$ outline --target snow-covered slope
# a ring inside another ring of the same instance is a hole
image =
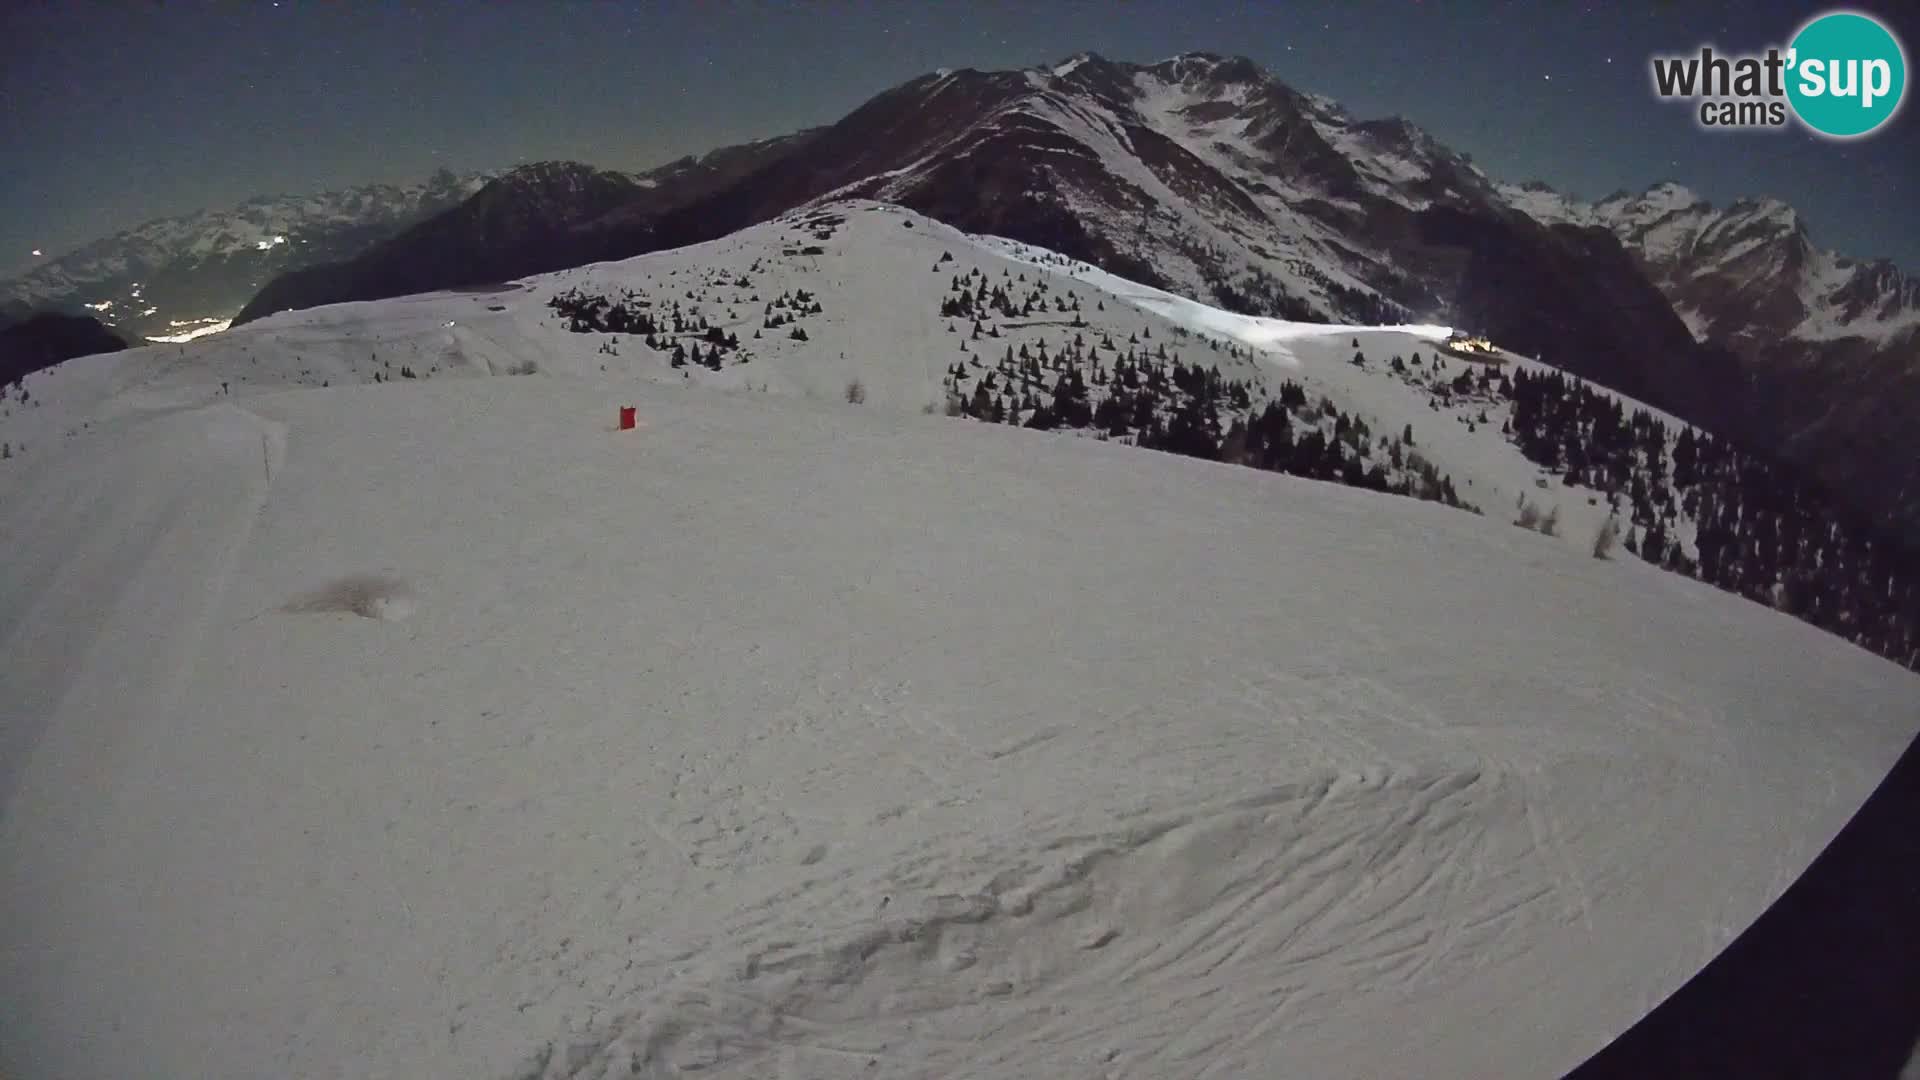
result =
[[[30,378],[0,432],[36,445],[0,469],[0,801],[0,1068],[19,1075],[794,1076],[1539,1075],[1565,1071],[1669,993],[1766,907],[1843,823],[1920,724],[1914,676],[1789,618],[1629,560],[1604,562],[1491,516],[1085,439],[925,415],[955,365],[1017,345],[1136,335],[1249,380],[1300,380],[1386,427],[1416,416],[1419,444],[1475,494],[1532,480],[1488,428],[1382,364],[1381,353],[1431,349],[1432,328],[1321,328],[1234,317],[1011,242],[970,238],[894,208],[854,202],[817,208],[707,246],[536,278],[496,292],[427,296],[278,315],[202,342],[79,359]],[[602,293],[633,311],[707,318],[741,340],[718,365],[678,367],[630,334],[572,332],[550,301]],[[1046,287],[1041,308],[974,338],[938,311],[960,277]],[[618,405],[637,406],[640,427],[615,431]]]
[[[871,407],[908,411],[945,408],[955,364],[974,377],[989,376],[1016,350],[1062,351],[1082,339],[1092,362],[1136,354],[1214,368],[1252,388],[1247,415],[1291,381],[1305,388],[1314,409],[1327,399],[1385,439],[1410,433],[1418,454],[1450,479],[1463,501],[1504,517],[1519,498],[1562,513],[1564,543],[1584,548],[1613,508],[1591,491],[1573,487],[1530,464],[1499,431],[1511,407],[1493,396],[1435,393],[1475,365],[1437,352],[1444,327],[1385,328],[1306,324],[1237,315],[1131,282],[1032,246],[966,235],[899,207],[855,200],[823,204],[711,243],[532,278],[499,291],[444,293],[283,313],[203,341],[85,359],[29,379],[30,404],[10,403],[0,421],[0,438],[32,453],[76,436],[103,415],[285,388],[522,371],[529,361],[545,374],[622,375],[837,401],[858,380]],[[571,294],[623,302],[665,321],[676,308],[689,320],[683,333],[659,332],[656,350],[638,333],[573,333],[552,303]],[[941,313],[963,275],[1026,295],[1045,288],[1047,309],[1072,297],[1079,310],[980,317],[990,336],[973,336],[970,319]],[[670,347],[704,340],[695,318],[739,341],[716,366],[671,364]],[[1369,440],[1365,453],[1386,471],[1398,455]],[[796,314],[801,294],[820,307],[819,314]],[[1509,355],[1507,369],[1538,366]]]
[[[1913,676],[1792,621],[1632,563],[1599,563],[1503,524],[1424,504],[1108,445],[846,405],[597,379],[515,378],[295,392],[116,421],[0,482],[8,563],[0,578],[8,773],[0,846],[0,1007],[10,1019],[5,1067],[22,1075],[808,1076],[1514,1075],[1562,1072],[1657,1002],[1755,916],[1839,826],[1913,731]],[[612,431],[616,403],[637,404],[644,427]]]

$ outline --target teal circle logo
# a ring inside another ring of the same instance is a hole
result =
[[[1818,133],[1835,138],[1850,138],[1866,134],[1885,124],[1897,111],[1904,95],[1906,68],[1904,49],[1890,31],[1873,18],[1853,12],[1835,12],[1817,17],[1803,26],[1790,44],[1786,92],[1793,110],[1804,124]]]

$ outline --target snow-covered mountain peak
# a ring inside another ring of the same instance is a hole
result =
[[[1064,78],[1071,75],[1082,66],[1089,62],[1103,62],[1102,58],[1091,52],[1079,52],[1052,65],[1046,65],[1046,69],[1054,78]]]
[[[1310,92],[1299,95],[1302,101],[1314,112],[1324,117],[1342,121],[1350,120],[1351,116],[1343,105],[1335,99],[1322,94]]]
[[[1752,227],[1771,229],[1775,231],[1805,234],[1806,228],[1797,211],[1784,201],[1771,197],[1762,197],[1737,200],[1727,206],[1724,216],[1740,219]]]
[[[1637,194],[1619,191],[1592,205],[1559,195],[1543,185],[1500,185],[1498,189],[1510,206],[1546,223],[1598,224],[1614,232],[1699,337],[1719,339],[1749,350],[1774,346],[1783,339],[1817,343],[1856,338],[1883,347],[1911,341],[1920,322],[1920,289],[1889,262],[1866,263],[1815,246],[1805,219],[1789,203],[1771,196],[1740,198],[1718,208],[1688,187],[1668,180]]]
[[[635,179],[631,174],[605,169],[576,161],[550,160],[524,164],[508,170],[494,180],[493,184],[528,191],[542,191],[564,196],[584,191],[592,184],[609,180],[633,183]]]
[[[1149,72],[1167,81],[1198,89],[1203,88],[1216,91],[1234,87],[1262,86],[1273,81],[1271,74],[1257,63],[1244,56],[1226,56],[1205,52],[1190,52],[1171,57],[1147,68]]]
[[[1540,180],[1531,180],[1521,184],[1497,183],[1493,188],[1507,204],[1541,223],[1551,225],[1568,224],[1580,226],[1592,226],[1600,223],[1600,217],[1595,206],[1563,193]]]
[[[1188,53],[1150,65],[1129,65],[1125,68],[1145,111],[1162,114],[1179,114],[1204,123],[1234,116],[1247,122],[1239,131],[1255,133],[1263,121],[1271,124],[1280,114],[1294,116],[1311,111],[1306,99],[1261,66],[1246,57],[1225,57],[1209,53]]]
[[[1674,210],[1703,205],[1710,206],[1697,192],[1675,181],[1662,181],[1651,186],[1638,197],[1638,202],[1650,208]]]
[[[1624,197],[1615,196],[1601,202],[1593,208],[1600,218],[1621,228],[1644,228],[1683,216],[1698,220],[1713,212],[1712,205],[1688,187],[1670,181],[1657,184],[1638,194]]]

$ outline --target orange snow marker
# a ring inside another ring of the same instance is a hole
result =
[[[622,406],[619,411],[619,430],[633,430],[637,424],[636,408],[631,406]]]

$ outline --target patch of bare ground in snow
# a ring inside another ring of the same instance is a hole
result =
[[[384,621],[401,621],[413,613],[415,602],[413,591],[404,579],[390,574],[362,574],[342,577],[295,597],[282,609],[289,613],[329,613],[348,614]]]

